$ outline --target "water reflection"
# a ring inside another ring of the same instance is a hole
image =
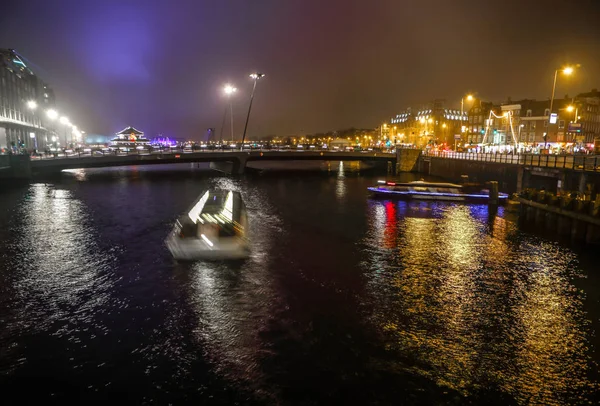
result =
[[[17,217],[11,218],[16,225],[17,234],[13,236],[14,243],[3,248],[8,261],[4,264],[11,273],[11,290],[17,292],[10,303],[10,312],[4,320],[0,335],[4,347],[17,351],[19,338],[25,330],[30,334],[46,331],[51,325],[54,337],[66,337],[72,345],[79,343],[85,338],[108,334],[108,327],[95,317],[98,312],[105,312],[113,282],[111,278],[114,259],[111,254],[98,249],[95,230],[90,226],[86,208],[69,191],[42,184],[35,184],[30,187],[26,198],[18,208]],[[27,360],[23,358],[17,362],[10,362],[12,369]]]
[[[343,200],[345,196],[346,192],[344,162],[340,160],[337,174],[336,187],[336,196],[339,200]]]
[[[368,288],[375,304],[372,318],[388,339],[388,348],[408,360],[406,369],[435,380],[439,384],[469,395],[491,390],[511,396],[520,404],[563,404],[594,394],[597,386],[589,380],[590,351],[586,339],[585,315],[582,309],[582,294],[573,288],[572,279],[580,275],[572,264],[573,254],[564,248],[548,244],[514,242],[515,228],[483,206],[478,206],[372,201],[369,207],[372,222],[365,243],[374,255],[368,266],[369,277]]]
[[[230,179],[223,179],[215,183],[216,187],[228,188],[241,191],[248,210],[250,228],[249,232],[252,254],[248,260],[239,262],[199,262],[188,268],[184,267],[179,270],[189,278],[189,299],[197,318],[197,324],[194,330],[197,339],[205,349],[205,355],[214,365],[219,374],[233,381],[243,381],[245,386],[257,388],[262,385],[263,374],[258,362],[266,349],[262,349],[260,334],[271,317],[273,307],[277,305],[278,299],[273,286],[273,276],[268,268],[271,260],[278,255],[275,247],[277,240],[282,237],[283,231],[281,221],[261,189],[245,187]]]

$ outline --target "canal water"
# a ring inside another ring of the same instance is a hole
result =
[[[24,187],[1,191],[0,218],[0,387],[4,404],[56,403],[76,399],[82,404],[101,403],[109,399],[129,404],[465,404],[586,404],[599,402],[600,255],[592,250],[553,242],[552,237],[520,232],[511,214],[479,205],[385,201],[370,199],[365,189],[379,178],[351,163],[335,164],[320,172],[257,173],[237,179],[190,167],[130,168],[78,170]],[[207,188],[229,188],[241,191],[249,211],[252,256],[247,261],[176,263],[163,244],[176,218]]]

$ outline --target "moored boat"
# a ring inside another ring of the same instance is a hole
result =
[[[182,260],[213,259],[241,259],[246,258],[250,255],[249,243],[246,234],[248,220],[245,205],[239,192],[223,190],[210,190],[201,195],[188,212],[178,218],[172,231],[166,239],[166,245],[175,259]]]
[[[463,202],[489,203],[489,190],[473,185],[462,185],[450,183],[436,182],[415,181],[406,183],[399,183],[387,181],[379,181],[377,186],[367,188],[376,197],[425,200]],[[508,200],[508,195],[504,193],[498,193],[498,203],[504,203]]]

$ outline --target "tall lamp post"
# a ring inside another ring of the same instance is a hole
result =
[[[231,137],[232,143],[234,140],[233,119],[232,103],[231,98],[232,94],[236,92],[237,90],[236,88],[229,84],[225,86],[224,91],[228,98],[229,103],[230,115],[230,123]]]
[[[555,70],[551,97],[550,104],[550,110],[549,112],[551,117],[553,107],[553,103],[555,94],[555,91],[558,73],[560,71],[567,76],[572,74],[574,72],[574,68],[572,67],[568,66],[561,69],[559,69]]]
[[[570,105],[566,107],[566,110],[569,112],[575,112],[574,117],[574,123],[577,123],[578,115],[578,107],[576,106]]]
[[[246,133],[250,115],[253,100],[254,94],[256,87],[257,81],[261,78],[265,76],[265,74],[256,72],[258,73],[253,73],[249,75],[254,81],[253,88],[251,95],[248,112],[245,124],[242,140],[241,146],[241,150],[243,150],[243,147],[245,140]]]
[[[461,129],[460,130],[461,136],[462,138],[462,133],[465,132],[464,119],[464,100],[471,101],[474,99],[473,95],[469,94],[467,95],[462,97],[461,100],[461,110],[460,125]],[[455,137],[455,152],[456,150],[456,139]]]
[[[52,121],[56,120],[58,117],[58,113],[57,111],[53,109],[50,109],[46,111],[46,113],[47,117]],[[51,139],[53,143],[56,142],[55,136],[51,136],[53,137]],[[55,132],[55,128],[53,124],[52,133],[54,134]],[[56,145],[53,147],[57,147]]]
[[[223,89],[223,91],[227,97],[229,102],[229,107],[231,114],[231,140],[233,143],[233,121],[232,108],[231,95],[237,91],[235,87],[230,84],[226,84]],[[225,108],[220,134],[220,141],[222,145],[223,139],[223,131],[224,129],[227,112],[227,105]]]
[[[36,101],[32,100],[31,100],[27,102],[27,106],[32,112],[33,120],[33,124],[35,127],[35,110],[36,110],[38,106]],[[30,138],[32,138],[34,142],[34,149],[37,150],[38,148],[36,134],[35,132],[30,132]]]
[[[576,105],[570,105],[566,107],[566,111],[572,113],[570,112],[574,112],[574,118],[573,123],[577,123],[578,117],[578,106]],[[576,139],[577,130],[575,130],[575,135],[573,135],[573,141],[576,141],[577,137]]]
[[[62,116],[60,119],[61,124],[63,124],[64,132],[65,147],[68,149],[67,132],[67,125],[68,127],[70,123],[68,118],[66,116]]]

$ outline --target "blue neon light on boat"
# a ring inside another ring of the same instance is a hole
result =
[[[415,195],[431,196],[450,197],[465,197],[483,199],[488,199],[490,196],[483,194],[460,194],[454,193],[432,192],[404,191],[395,191],[382,188],[368,187],[367,190],[374,192],[387,194],[408,195],[408,196]],[[507,199],[508,195],[504,193],[499,193],[498,198],[501,199]]]

